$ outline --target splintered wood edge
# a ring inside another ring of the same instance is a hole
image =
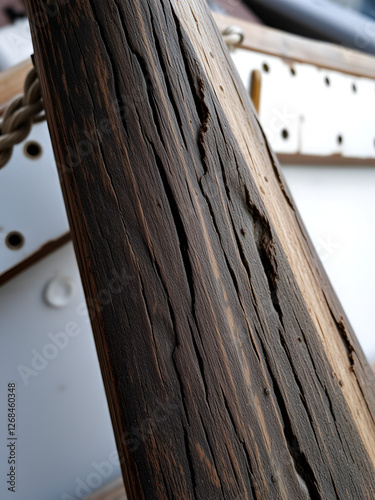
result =
[[[193,16],[187,0],[176,3],[185,30],[189,33],[196,52],[218,98],[253,176],[274,227],[277,233],[305,302],[333,369],[333,374],[339,383],[356,425],[370,458],[375,466],[375,430],[373,418],[363,391],[369,390],[368,398],[371,398],[368,381],[374,382],[374,376],[370,366],[363,366],[357,357],[365,359],[363,353],[315,251],[281,173],[276,158],[271,151],[265,137],[251,124],[251,115],[257,117],[253,107],[248,106],[244,88],[228,52],[222,41],[223,53],[218,52],[212,57],[206,58],[207,47],[214,46],[217,41],[217,26],[213,23],[208,23],[204,5],[200,4],[201,16]],[[245,45],[249,45],[249,37],[256,41],[251,45],[255,49],[265,51],[270,44],[276,55],[283,55],[284,48],[277,49],[277,37],[280,37],[280,47],[284,47],[296,37],[282,36],[278,31],[273,37],[267,36],[268,30],[255,25],[215,14],[215,19],[220,29],[231,24],[237,24],[244,27],[246,31]],[[351,55],[344,66],[346,50],[325,44],[331,47],[332,56],[325,55],[315,59],[316,65],[326,57],[332,60],[332,68],[342,71],[351,69],[351,74],[357,72],[365,76],[363,61],[375,61],[372,57],[362,56],[355,64]],[[305,40],[299,47],[286,51],[285,55],[296,57],[299,52],[302,59],[312,62],[318,50],[312,50],[317,42],[307,43],[305,49]],[[253,148],[250,152],[247,144],[261,144],[265,147]],[[372,73],[368,68],[366,76],[375,76],[375,69]],[[197,28],[201,38],[193,35]]]
[[[243,29],[245,37],[243,42],[241,48],[279,57],[296,62],[308,64],[323,68],[337,71],[355,76],[371,78],[375,78],[375,57],[366,54],[330,43],[311,40],[297,35],[293,35],[288,33],[232,17],[213,12],[213,16],[218,27],[221,31],[230,25],[237,25]]]

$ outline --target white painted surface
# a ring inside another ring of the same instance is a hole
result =
[[[291,65],[277,57],[237,48],[232,54],[233,58],[245,87],[249,89],[252,69],[261,70],[262,78],[260,108],[260,120],[273,149],[277,153],[299,153],[307,155],[324,155],[341,154],[346,157],[365,158],[375,158],[375,80],[353,76],[318,68],[312,65],[296,63]],[[285,129],[288,133],[288,138],[282,137]],[[337,140],[340,135],[342,139],[341,143]]]
[[[0,28],[0,71],[4,70],[23,61],[29,57],[33,52],[29,23],[26,18],[18,20],[13,24]]]
[[[116,458],[116,449],[91,329],[85,311],[84,298],[72,245],[68,244],[23,273],[0,289],[0,420],[1,424],[0,443],[0,500],[79,500],[78,493],[91,490],[90,484],[99,478],[102,484],[120,475],[119,465],[114,466],[112,474],[98,474],[95,465]],[[4,479],[7,473],[6,426],[6,397],[7,382],[17,382],[17,493],[8,492]],[[69,277],[75,286],[75,295],[66,307],[51,307],[44,299],[46,285],[60,276]],[[53,341],[50,337],[68,330],[77,335],[69,337],[65,348],[52,348]],[[56,356],[44,362],[38,361],[40,369],[31,375],[26,369],[34,369],[32,363],[35,351],[44,356]]]
[[[47,124],[43,123],[34,126],[28,138],[22,143],[15,147],[10,161],[4,168],[0,169],[0,276],[35,252],[46,243],[60,237],[69,231],[69,227],[49,135]],[[6,244],[7,234],[16,231],[23,235],[25,242],[22,248],[16,250],[9,248]],[[31,159],[24,154],[24,145],[33,140],[42,146],[42,155],[36,159]]]

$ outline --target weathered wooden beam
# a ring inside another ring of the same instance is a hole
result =
[[[205,3],[197,0],[110,0],[28,1],[37,65],[42,84],[47,115],[111,412],[129,499],[350,499],[375,498],[374,469],[375,458],[374,389],[372,373],[354,337],[306,235],[271,152]]]

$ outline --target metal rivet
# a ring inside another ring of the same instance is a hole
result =
[[[222,35],[226,43],[230,45],[233,44],[241,44],[244,40],[245,36],[244,32],[242,28],[236,25],[230,25],[223,30]]]

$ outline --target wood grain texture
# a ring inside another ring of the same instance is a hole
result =
[[[217,95],[221,95],[221,87],[225,87],[225,96],[221,98],[221,104],[243,154],[249,166],[271,220],[277,233],[317,331],[321,338],[335,377],[339,384],[373,463],[375,464],[374,406],[374,377],[371,369],[365,360],[357,340],[332,288],[307,234],[298,212],[272,152],[260,128],[255,125],[251,107],[239,78],[227,53],[219,51],[214,59],[205,57],[205,48],[216,42],[216,34],[202,25],[200,29],[201,40],[192,37],[195,49]],[[183,16],[189,30],[196,26],[196,16],[189,15],[189,9],[185,9]],[[234,81],[234,86],[227,86],[227,81]],[[249,144],[258,146],[250,149]]]
[[[355,340],[314,253],[242,86],[205,4],[196,0],[71,1],[59,3],[58,14],[47,16],[39,29],[32,22],[35,51],[51,135],[60,174],[121,459],[125,485],[129,499],[269,500],[290,499],[371,499],[375,498],[374,470],[374,389],[369,366]],[[28,0],[30,17],[52,3]]]

